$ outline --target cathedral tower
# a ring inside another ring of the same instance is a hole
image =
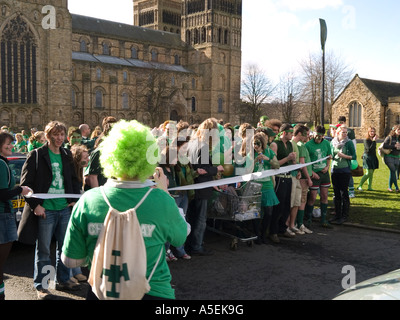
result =
[[[181,20],[182,0],[134,0],[134,25],[148,28],[158,30],[166,31],[179,34],[181,27]]]
[[[210,116],[227,121],[236,122],[236,109],[240,102],[241,49],[242,5],[242,0],[183,0],[182,28],[181,35],[183,40],[193,48],[189,51],[188,62],[188,68],[192,69],[201,76],[199,86],[202,90],[199,94],[203,105],[199,105],[199,112],[205,113],[210,109]]]

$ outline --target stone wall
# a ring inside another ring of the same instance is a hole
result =
[[[356,101],[362,105],[362,116],[361,127],[354,128],[357,139],[362,139],[366,134],[368,127],[375,127],[380,138],[383,138],[385,134],[385,109],[380,102],[371,92],[357,76],[352,81],[335,102],[333,106],[333,118],[336,122],[339,116],[345,116],[348,121],[349,117],[349,106],[352,102]]]

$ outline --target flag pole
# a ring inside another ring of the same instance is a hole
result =
[[[327,26],[325,20],[321,19],[318,20],[320,20],[321,38],[322,58],[322,79],[321,108],[321,112],[320,116],[321,126],[324,126],[324,122],[325,122],[324,118],[325,110],[325,47],[327,36]]]

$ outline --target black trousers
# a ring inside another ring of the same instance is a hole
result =
[[[270,234],[284,233],[286,229],[286,222],[290,214],[291,196],[292,183],[292,179],[290,176],[289,178],[275,177],[276,186],[275,187],[275,192],[278,199],[280,203],[276,206],[273,207],[270,225]]]
[[[337,219],[344,217],[347,218],[349,213],[350,201],[348,192],[349,182],[351,177],[351,173],[337,173],[333,172],[331,176],[334,193],[334,201],[336,216]]]

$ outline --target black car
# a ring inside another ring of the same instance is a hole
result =
[[[19,185],[21,176],[22,167],[26,160],[26,155],[24,154],[12,154],[11,156],[7,157],[8,162],[9,160],[9,165],[12,172],[15,178],[16,184],[17,185]],[[16,211],[16,218],[17,222],[20,220],[22,211],[24,207],[25,203],[25,202],[24,198],[20,195],[12,199],[13,209],[15,213]]]

